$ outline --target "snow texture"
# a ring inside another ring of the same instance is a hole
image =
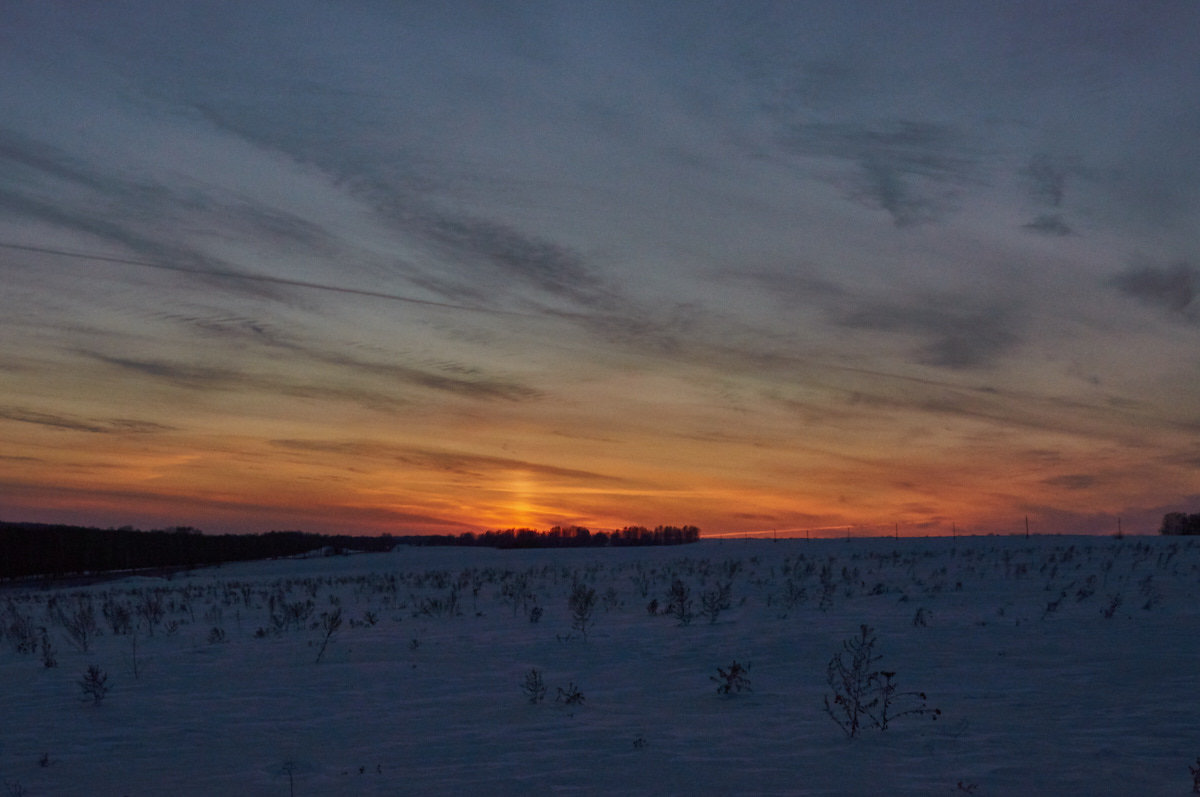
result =
[[[0,589],[0,776],[9,795],[364,795],[439,794],[1186,795],[1200,746],[1196,699],[1200,691],[1200,540],[1174,538],[971,538],[716,542],[656,549],[516,550],[398,547],[394,552],[226,565],[163,578],[139,576],[81,586]],[[865,623],[875,629],[881,669],[895,672],[900,691],[922,691],[942,716],[908,716],[849,740],[823,709],[829,660]],[[595,588],[597,597],[586,639],[573,629],[568,597],[577,582]],[[675,579],[689,587],[696,614],[687,625],[665,609]],[[735,661],[745,668],[751,688],[720,695],[712,678]],[[109,690],[97,704],[79,686],[90,664],[103,669]],[[702,595],[728,583],[730,601],[713,620],[700,611]],[[535,668],[548,688],[544,700],[532,703],[521,685]],[[554,698],[574,686],[585,699],[569,705]],[[341,607],[343,623],[330,634],[324,619]],[[130,612],[130,631],[118,634],[122,607]]]

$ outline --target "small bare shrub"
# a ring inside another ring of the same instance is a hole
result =
[[[583,694],[572,681],[565,689],[560,686],[557,690],[556,703],[560,703],[567,706],[583,705],[585,698]]]
[[[667,613],[676,618],[680,625],[687,626],[694,617],[693,606],[690,589],[681,579],[676,578],[672,582],[668,596]]]
[[[47,631],[44,627],[40,629],[41,633],[40,648],[43,665],[47,668],[52,668],[57,666],[56,652],[52,644]]]
[[[736,660],[727,668],[717,668],[717,676],[710,676],[710,680],[717,683],[717,693],[725,696],[743,691],[752,691],[747,673],[749,668],[741,666]]]
[[[340,606],[331,612],[323,612],[321,615],[321,627],[324,631],[315,663],[320,662],[334,634],[340,629],[342,622],[342,610]]]
[[[98,633],[99,629],[93,605],[90,598],[80,597],[72,608],[64,610],[60,607],[55,607],[55,618],[66,632],[70,641],[80,652],[87,653],[93,640]]]
[[[789,612],[796,607],[804,603],[807,599],[807,588],[801,583],[790,577],[786,581],[780,599],[785,614]]]
[[[927,696],[922,692],[899,692],[894,681],[896,673],[875,668],[882,658],[873,651],[877,640],[872,629],[865,624],[860,626],[860,636],[843,641],[843,650],[832,657],[827,668],[827,680],[833,694],[824,697],[825,711],[850,738],[855,738],[866,726],[886,731],[892,720],[908,715],[930,715],[935,721],[942,711],[926,706]],[[894,704],[900,697],[917,702],[913,707],[897,711]]]
[[[651,575],[640,563],[636,568],[635,573],[630,578],[635,587],[642,598],[648,597],[652,579]]]
[[[543,700],[547,690],[541,672],[536,668],[532,668],[526,675],[521,687],[522,691],[531,704],[537,704]]]
[[[135,629],[130,635],[130,663],[133,676],[136,680],[140,678],[141,664],[138,651],[138,634]]]
[[[149,635],[153,636],[155,627],[161,622],[165,614],[165,593],[161,590],[146,590],[141,593],[139,602],[136,608],[137,614],[145,621]]]
[[[121,635],[130,633],[132,626],[133,615],[126,603],[118,602],[109,595],[102,604],[102,612],[114,635]]]
[[[84,702],[90,701],[95,705],[100,705],[111,687],[107,684],[108,676],[101,668],[94,664],[88,666],[87,672],[77,681],[84,695]]]
[[[529,588],[527,574],[515,574],[507,570],[503,577],[501,588],[501,595],[502,601],[511,605],[514,618],[522,607],[527,607],[533,596]]]
[[[701,595],[702,612],[708,619],[710,624],[714,624],[722,611],[731,608],[731,586],[728,582],[718,584],[711,589],[703,591]]]
[[[877,675],[874,667],[882,658],[873,654],[873,647],[876,640],[872,630],[865,624],[860,627],[860,636],[843,641],[843,650],[832,657],[827,668],[827,681],[833,692],[832,696],[826,695],[824,699],[825,711],[851,739],[857,737],[865,723],[869,721],[869,711],[877,705],[876,683]]]
[[[17,609],[14,603],[10,600],[6,609],[3,625],[3,631],[11,640],[17,653],[24,654],[34,653],[38,647],[38,641],[37,629],[32,620]]]
[[[575,582],[568,598],[568,607],[571,613],[571,628],[581,633],[586,641],[588,628],[593,624],[593,616],[597,601],[596,591],[582,582]]]
[[[881,671],[877,674],[883,679],[879,684],[879,691],[880,697],[878,714],[874,716],[877,726],[881,730],[887,730],[891,721],[903,716],[914,715],[928,715],[935,721],[941,714],[940,709],[927,707],[927,694],[918,691],[899,692],[893,680],[897,674],[893,671]],[[919,702],[913,707],[896,711],[894,705],[897,698],[905,698]]]
[[[459,602],[459,590],[455,587],[450,589],[445,597],[426,597],[419,600],[416,605],[414,616],[435,617],[445,616],[452,617],[459,617],[462,613]]]

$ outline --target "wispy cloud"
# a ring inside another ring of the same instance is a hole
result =
[[[1065,236],[1073,234],[1073,228],[1066,222],[1062,210],[1066,200],[1069,175],[1079,172],[1079,166],[1074,159],[1064,159],[1044,153],[1038,153],[1032,156],[1020,174],[1032,203],[1046,210],[1022,226],[1025,230],[1048,236]]]
[[[253,319],[240,317],[167,314],[163,316],[207,338],[219,338],[229,343],[237,342],[256,349],[272,360],[284,359],[310,373],[324,374],[318,380],[327,380],[335,373],[339,382],[348,385],[365,378],[397,385],[409,385],[481,400],[526,401],[541,398],[543,393],[533,386],[494,375],[481,367],[443,358],[419,363],[404,363],[400,355],[381,350],[375,360],[353,355],[342,347],[285,332]]]
[[[69,191],[54,200],[41,195],[54,192],[51,187],[23,188],[0,185],[0,213],[24,218],[87,237],[132,255],[101,253],[91,254],[72,252],[53,247],[30,245],[11,240],[0,242],[4,247],[60,256],[111,262],[193,275],[223,290],[265,298],[283,299],[278,286],[287,282],[257,279],[251,274],[240,273],[232,264],[199,248],[182,244],[173,227],[181,222],[173,209],[175,202],[150,191],[129,192],[117,181],[112,181],[102,193],[77,195]]]
[[[1089,474],[1065,474],[1059,476],[1051,477],[1043,480],[1042,483],[1051,486],[1075,491],[1088,489],[1094,486],[1098,483],[1097,477]]]
[[[194,261],[191,257],[174,258],[168,253],[160,252],[162,259],[157,261],[134,259],[103,254],[73,251],[5,242],[0,242],[0,248],[45,254],[74,259],[115,263],[191,275],[228,290],[244,286],[238,293],[254,295],[259,298],[283,299],[280,293],[270,293],[268,289],[273,286],[328,292],[444,309],[503,316],[535,315],[490,306],[453,303],[419,298],[397,293],[350,287],[333,284],[245,272],[217,265],[212,261],[205,266],[178,265],[179,260]],[[147,243],[142,249],[159,249],[155,244]],[[124,232],[111,240],[126,239]]]
[[[924,341],[915,352],[917,361],[929,365],[952,369],[980,368],[993,364],[1002,356],[1015,348],[1020,341],[1017,331],[1017,321],[1011,308],[950,296],[930,296],[905,304],[886,302],[864,302],[839,316],[837,322],[844,327],[912,335]]]
[[[224,390],[248,388],[260,388],[272,384],[269,379],[248,376],[235,369],[158,360],[142,359],[125,356],[115,356],[87,351],[76,351],[78,355],[122,370],[169,383],[176,387],[191,390]]]
[[[149,421],[123,418],[89,418],[56,413],[50,413],[11,406],[0,406],[0,419],[38,425],[63,430],[102,434],[155,434],[174,431],[175,427]]]
[[[958,131],[948,125],[919,121],[903,120],[872,125],[844,123],[805,123],[796,125],[784,136],[785,146],[798,155],[846,160],[857,165],[859,176],[851,198],[889,213],[895,225],[903,227],[939,219],[952,208],[954,195],[961,187],[978,179],[979,156]]]
[[[1023,176],[1028,180],[1030,193],[1034,199],[1051,207],[1058,208],[1063,204],[1066,193],[1068,169],[1043,152],[1033,156],[1023,172]]]
[[[477,369],[450,368],[466,372],[461,375],[454,375],[387,363],[371,362],[348,356],[323,355],[318,359],[327,364],[340,367],[356,373],[364,373],[441,392],[451,393],[475,399],[498,399],[506,401],[520,401],[536,399],[542,395],[540,390],[516,382],[483,376]]]
[[[1200,309],[1195,301],[1200,285],[1200,270],[1185,261],[1169,266],[1155,266],[1151,265],[1135,266],[1113,277],[1109,283],[1123,294],[1164,310],[1172,315],[1192,321],[1200,320]]]
[[[42,458],[29,456],[20,456],[0,455],[0,461],[6,462],[25,463],[40,463],[46,461]]]
[[[339,454],[398,462],[417,468],[448,472],[458,476],[481,478],[494,475],[498,472],[504,474],[523,473],[558,479],[587,482],[620,483],[625,479],[600,473],[556,466],[524,460],[461,452],[382,444],[360,441],[291,440],[273,440],[277,447],[298,451]]]
[[[258,370],[250,371],[224,367],[156,359],[117,356],[88,351],[77,351],[79,355],[104,364],[191,391],[246,390],[285,395],[316,397],[359,402],[373,408],[405,406],[412,399],[401,390],[387,390],[379,385],[390,382],[397,388],[414,387],[480,400],[522,401],[537,398],[538,391],[514,382],[478,376],[456,376],[407,366],[367,361],[345,355],[322,354],[293,347],[291,369],[306,373],[305,378]],[[315,360],[328,367],[315,371],[300,367]],[[364,381],[364,377],[375,377],[375,381]]]
[[[71,258],[121,264],[189,275],[199,282],[229,293],[288,303],[292,289],[325,291],[435,307],[482,312],[498,312],[484,302],[474,305],[447,302],[374,287],[369,270],[356,267],[365,255],[327,230],[319,221],[204,181],[202,175],[176,179],[172,184],[156,183],[144,175],[133,180],[116,169],[77,158],[58,148],[15,133],[0,131],[0,213],[32,220],[90,238],[108,251],[78,251],[17,241],[0,241],[1,246]],[[280,256],[335,259],[351,265],[340,282],[301,279],[263,269],[260,256],[265,250],[276,255],[266,261],[277,262]],[[252,242],[244,263],[215,253],[241,241]],[[388,257],[395,274],[398,257]]]
[[[1023,228],[1037,233],[1052,236],[1064,236],[1071,235],[1073,231],[1060,214],[1042,214],[1024,225]]]
[[[464,259],[486,269],[477,273],[484,283],[502,285],[505,280],[516,279],[552,295],[564,297],[585,306],[604,306],[612,303],[600,279],[577,252],[539,237],[522,232],[508,225],[472,217],[437,214],[418,229],[442,246],[448,248],[451,258]]]
[[[12,479],[0,482],[0,494],[6,498],[6,509],[17,506],[27,512],[43,511],[46,506],[61,507],[68,512],[73,505],[78,506],[79,522],[94,523],[97,511],[106,507],[118,517],[152,514],[160,516],[163,522],[177,521],[180,512],[201,512],[211,518],[225,516],[237,518],[241,526],[247,517],[256,519],[255,526],[263,530],[292,527],[310,531],[327,530],[331,533],[345,533],[348,527],[392,532],[396,529],[434,527],[452,529],[470,528],[470,524],[454,518],[381,506],[341,505],[332,504],[316,507],[282,507],[277,504],[220,495],[208,495],[169,491],[157,492],[118,486],[94,488],[77,485],[35,484]]]

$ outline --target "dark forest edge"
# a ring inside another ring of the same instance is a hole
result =
[[[105,573],[182,569],[236,562],[309,555],[318,552],[334,555],[352,552],[386,552],[398,545],[439,546],[478,546],[502,548],[551,548],[681,544],[699,541],[699,529],[693,526],[659,526],[652,530],[635,526],[612,532],[593,532],[581,527],[556,527],[545,533],[523,528],[454,535],[363,536],[314,534],[298,531],[273,531],[262,534],[204,534],[191,526],[148,531],[129,528],[112,529],[36,523],[0,522],[0,581],[37,577],[49,579]]]
[[[1182,512],[1171,512],[1164,516],[1160,530],[1161,535],[1180,535],[1191,536],[1200,535],[1200,513],[1187,514]]]
[[[695,526],[660,526],[650,529],[640,526],[628,526],[620,530],[592,532],[584,526],[555,527],[545,532],[527,528],[489,531],[478,534],[467,532],[457,535],[437,535],[412,539],[422,541],[412,544],[478,546],[502,548],[547,548],[652,546],[687,544],[700,541],[700,529]]]

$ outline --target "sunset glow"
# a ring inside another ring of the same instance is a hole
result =
[[[1200,6],[1189,2],[1135,4],[549,4],[123,4],[17,3],[0,32],[0,519],[236,531],[451,533],[518,526],[697,524],[706,536],[997,533],[1068,532],[1153,532],[1165,511],[1200,511],[1200,53]]]

